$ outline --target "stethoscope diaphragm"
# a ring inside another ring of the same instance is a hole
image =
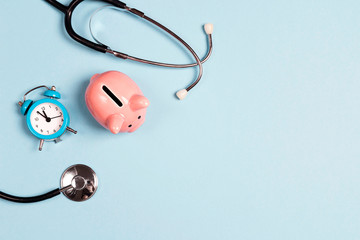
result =
[[[77,164],[70,167],[65,170],[61,177],[61,188],[64,189],[70,187],[62,192],[67,198],[73,201],[83,201],[87,200],[92,197],[95,193],[97,189],[98,185],[98,180],[95,172],[89,167],[81,164]]]

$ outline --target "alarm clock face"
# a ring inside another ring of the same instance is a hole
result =
[[[53,99],[43,99],[34,103],[30,108],[27,115],[27,124],[30,131],[37,137],[41,139],[49,140],[58,138],[65,132],[67,127],[69,124],[69,117],[67,112],[64,106],[59,102]]]
[[[58,106],[52,103],[42,103],[35,107],[31,113],[30,120],[32,126],[35,131],[40,134],[45,135],[51,135],[59,131],[64,123],[64,119],[63,112]]]

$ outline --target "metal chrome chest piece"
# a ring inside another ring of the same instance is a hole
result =
[[[23,96],[23,101],[17,102],[21,108],[21,113],[26,116],[26,121],[28,128],[32,134],[36,137],[40,139],[39,151],[41,151],[43,147],[44,141],[55,141],[56,144],[61,141],[60,137],[67,131],[71,132],[75,134],[78,132],[69,127],[70,122],[70,118],[68,113],[65,107],[57,100],[61,98],[60,93],[56,91],[55,85],[50,88],[44,85],[41,85],[30,90]],[[40,88],[44,88],[48,89],[42,94],[46,97],[35,102],[25,97],[33,91]]]
[[[95,193],[97,189],[98,185],[98,180],[96,175],[94,171],[89,167],[81,164],[76,165],[72,166],[65,170],[61,177],[61,188],[64,195],[70,200],[79,202],[87,200],[92,197]]]

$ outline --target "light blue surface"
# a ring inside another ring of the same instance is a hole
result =
[[[360,233],[360,146],[360,28],[359,1],[337,1],[333,0],[303,1],[282,0],[276,1],[197,1],[133,0],[127,4],[143,11],[178,33],[202,56],[206,50],[206,40],[200,26],[208,21],[214,22],[214,55],[204,66],[204,78],[183,102],[176,100],[173,93],[187,85],[195,75],[195,69],[175,70],[152,67],[118,59],[82,47],[67,36],[63,26],[63,15],[43,1],[22,1],[0,1],[1,56],[0,119],[1,130],[0,145],[0,189],[11,194],[30,195],[39,194],[59,186],[59,178],[65,168],[76,163],[88,164],[97,172],[100,186],[94,198],[84,203],[74,203],[62,196],[38,204],[22,205],[0,201],[0,239],[98,239],[163,240],[328,239],[360,239]],[[108,70],[122,71],[134,79],[151,102],[145,123],[136,133],[113,135],[103,129],[89,114],[84,101],[84,92],[91,75]],[[141,57],[181,63],[192,61],[190,55],[182,52],[182,48],[160,32],[132,17],[109,10],[109,14],[98,14],[97,35],[107,43],[121,51]],[[62,102],[68,109],[71,119],[71,127],[79,131],[77,135],[66,134],[60,144],[45,143],[43,152],[37,152],[38,143],[28,130],[16,104],[27,90],[40,84],[55,85],[62,94]],[[77,11],[73,22],[77,30],[89,36],[85,22],[89,15],[100,4],[90,3]],[[106,31],[102,30],[105,24],[112,26]],[[116,37],[110,39],[110,32]]]

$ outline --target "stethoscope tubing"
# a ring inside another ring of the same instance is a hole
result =
[[[0,198],[9,201],[19,203],[31,203],[43,201],[54,197],[60,194],[61,192],[59,188],[57,189],[55,189],[47,193],[41,195],[30,197],[21,197],[8,194],[0,191]]]
[[[139,62],[148,64],[160,66],[164,67],[177,68],[185,68],[194,67],[198,65],[198,63],[184,64],[172,64],[159,62],[143,59],[131,56],[128,55],[127,58],[128,59]],[[208,35],[208,45],[209,45],[207,53],[201,60],[202,65],[203,64],[210,58],[212,51],[212,44],[213,46],[212,39],[212,35]]]
[[[70,185],[62,188],[58,188],[48,192],[48,193],[43,194],[35,196],[29,197],[23,197],[11,195],[0,191],[0,198],[9,201],[19,203],[33,203],[43,201],[52,198],[69,189],[73,187]]]
[[[162,29],[172,36],[184,45],[191,53],[194,57],[199,68],[197,79],[189,86],[185,89],[188,91],[190,91],[200,80],[203,74],[203,67],[200,59],[194,50],[181,38],[176,34],[169,29],[164,26],[151,18],[144,15],[144,17],[143,18],[148,21]],[[158,66],[165,66],[162,64],[158,64]],[[143,61],[143,63],[147,63],[145,62]]]
[[[194,67],[198,65],[198,63],[197,62],[188,64],[175,64],[160,62],[140,58],[123,53],[122,53],[112,50],[109,46],[107,52],[112,54],[117,53],[116,55],[121,58],[125,60],[128,59],[134,61],[143,63],[153,65],[172,68],[185,68]],[[89,23],[89,27],[90,33],[92,37],[97,43],[106,46],[104,45],[107,45],[102,42],[96,37],[92,28],[92,23],[94,20],[95,15],[101,11],[107,8],[109,8],[120,11],[120,9],[112,6],[113,5],[108,5],[99,8],[91,15]],[[212,34],[207,34],[207,37],[208,49],[205,55],[201,60],[201,63],[204,64],[210,57],[212,53],[213,47]]]

